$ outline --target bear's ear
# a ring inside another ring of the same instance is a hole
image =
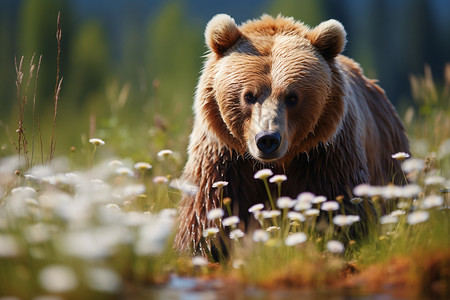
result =
[[[238,27],[233,18],[228,15],[224,14],[218,14],[211,19],[208,23],[205,30],[205,37],[206,43],[211,50],[217,54],[221,55],[234,45],[242,35],[242,34]]]
[[[331,59],[335,57],[343,51],[346,43],[346,32],[343,26],[339,21],[332,19],[323,22],[316,27],[311,30],[307,33],[307,37],[311,42],[326,59]]]

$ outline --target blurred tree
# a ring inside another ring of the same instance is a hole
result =
[[[120,28],[120,46],[122,54],[118,67],[118,76],[121,82],[126,82],[130,85],[129,94],[130,105],[129,105],[120,110],[125,114],[137,115],[135,113],[143,113],[143,108],[145,104],[151,97],[151,85],[149,85],[149,75],[146,71],[145,57],[147,56],[147,51],[146,47],[147,43],[146,38],[147,29],[144,25],[149,18],[148,13],[145,7],[149,3],[137,1],[133,1],[125,8],[122,16],[123,20],[123,24]],[[140,118],[132,118],[135,120]],[[111,89],[113,84],[111,82]]]
[[[401,17],[401,28],[404,33],[403,36],[404,40],[408,42],[409,46],[407,50],[400,53],[405,59],[410,69],[414,70],[416,72],[422,72],[425,63],[435,59],[434,54],[439,46],[439,44],[433,44],[433,41],[437,41],[438,39],[435,35],[437,31],[434,28],[433,19],[431,15],[430,4],[428,0],[410,0],[404,9],[404,13]]]
[[[274,16],[281,14],[288,17],[293,17],[297,20],[299,20],[310,26],[315,26],[324,20],[324,4],[322,0],[282,0],[278,1],[274,1],[273,3],[267,10],[268,13]]]
[[[43,57],[39,75],[37,106],[41,108],[53,105],[53,96],[55,84],[56,72],[57,45],[56,36],[56,23],[58,12],[61,11],[61,16],[63,24],[63,30],[61,60],[60,67],[64,68],[67,56],[66,52],[68,39],[65,37],[70,36],[70,15],[67,3],[63,0],[25,0],[23,2],[18,22],[19,34],[18,40],[19,50],[16,54],[18,59],[23,55],[25,56],[24,64],[27,66],[33,54],[36,54],[37,61],[41,53]]]
[[[375,51],[376,58],[375,63],[378,69],[379,77],[383,79],[382,85],[386,90],[392,101],[397,104],[400,99],[410,99],[410,83],[408,78],[412,74],[422,73],[425,64],[429,64],[439,72],[443,71],[443,58],[438,56],[441,49],[438,36],[433,23],[430,5],[430,1],[426,0],[411,0],[402,5],[390,7],[390,1],[386,2],[382,8],[386,12],[390,12],[390,18],[381,24],[374,16],[371,21],[372,31],[379,36],[371,41],[371,45]],[[380,1],[372,1],[377,4]]]
[[[71,45],[70,70],[69,74],[65,77],[66,92],[73,105],[80,109],[86,104],[93,105],[100,105],[95,103],[104,99],[105,83],[109,75],[110,67],[110,52],[106,36],[102,27],[97,21],[91,21],[83,24],[74,38]]]
[[[123,57],[121,61],[121,76],[123,80],[138,80],[139,73],[143,67],[143,59],[145,56],[145,37],[146,27],[141,25],[147,18],[147,14],[144,7],[144,3],[135,1],[126,7],[122,17],[124,18],[123,25],[121,28],[121,39],[120,43],[123,50]]]
[[[391,16],[392,12],[389,8],[388,10],[389,4],[386,0],[371,0],[366,11],[366,20],[362,25],[365,31],[361,34],[359,43],[365,43],[359,46],[362,51],[363,62],[367,64],[368,68],[368,76],[374,78],[383,77],[386,73],[387,68],[391,68],[393,61],[393,45],[391,44],[389,39],[393,24]],[[389,82],[382,81],[381,84],[384,88],[390,90],[388,86]]]
[[[190,112],[192,105],[192,99],[196,83],[200,69],[200,58],[204,51],[202,31],[187,20],[185,15],[182,1],[169,1],[162,9],[156,18],[149,23],[147,39],[148,46],[147,67],[150,80],[158,79],[159,83],[153,86],[158,89],[158,94],[153,100],[160,100],[160,105],[153,101],[153,109],[163,113],[167,116],[175,116],[179,113],[183,113]]]
[[[14,89],[14,81],[15,77],[14,66],[14,48],[16,37],[16,33],[14,21],[15,12],[17,8],[10,6],[0,9],[0,81],[2,83],[0,86],[0,120],[4,121],[10,114],[12,104],[15,98]]]

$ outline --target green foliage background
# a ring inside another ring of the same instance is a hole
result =
[[[197,80],[201,70],[202,56],[205,52],[203,33],[205,24],[214,14],[222,12],[231,14],[239,23],[265,13],[291,16],[313,26],[328,18],[338,18],[347,29],[349,42],[344,53],[360,62],[369,77],[378,78],[402,114],[410,106],[418,107],[412,100],[408,75],[422,74],[424,65],[430,63],[437,85],[441,83],[445,63],[450,60],[449,28],[440,24],[449,24],[441,17],[437,23],[436,10],[448,8],[442,1],[415,0],[392,3],[386,0],[344,1],[321,0],[317,1],[229,1],[225,4],[203,1],[174,0],[170,1],[129,1],[125,4],[117,2],[99,1],[93,4],[85,1],[59,0],[2,1],[0,16],[0,130],[1,156],[13,154],[16,137],[18,100],[16,96],[14,58],[24,57],[23,73],[29,72],[31,57],[35,54],[34,63],[36,69],[40,54],[43,58],[39,70],[36,91],[36,135],[44,142],[43,152],[47,152],[46,142],[50,137],[53,115],[53,98],[56,70],[56,15],[61,11],[63,33],[60,71],[64,79],[58,111],[56,133],[58,155],[67,155],[73,145],[76,149],[75,156],[83,157],[82,150],[87,138],[95,135],[104,139],[115,138],[120,145],[117,155],[124,154],[148,159],[149,147],[163,148],[172,147],[184,155],[192,120],[191,106]],[[33,109],[30,103],[25,113],[25,129],[31,134]],[[34,79],[26,93],[29,103],[34,98]]]

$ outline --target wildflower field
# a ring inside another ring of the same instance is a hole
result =
[[[282,195],[282,185],[290,179],[282,174],[273,174],[270,169],[255,170],[253,181],[263,180],[268,191],[270,185],[277,185],[279,193],[275,197],[270,194],[249,210],[261,227],[251,232],[243,231],[238,216],[230,216],[229,199],[221,199],[224,207],[209,211],[208,216],[217,225],[202,232],[205,256],[194,256],[176,251],[171,244],[177,227],[177,205],[184,187],[177,182],[185,160],[189,120],[181,120],[174,127],[160,115],[144,115],[141,128],[118,122],[115,107],[126,105],[126,93],[118,92],[117,99],[111,102],[111,114],[104,123],[96,126],[91,137],[80,131],[82,147],[63,150],[61,155],[55,155],[57,137],[54,130],[57,125],[57,108],[62,80],[57,76],[54,99],[55,105],[53,129],[48,142],[35,119],[34,106],[28,90],[29,83],[37,79],[40,63],[31,63],[28,71],[20,59],[17,63],[17,96],[19,103],[18,128],[8,133],[9,143],[1,152],[0,167],[0,297],[11,299],[59,299],[164,298],[169,296],[175,282],[190,282],[192,297],[204,290],[238,299],[271,297],[273,291],[307,291],[316,295],[393,295],[400,298],[445,298],[450,296],[450,228],[449,224],[450,160],[450,65],[446,66],[445,82],[437,85],[426,68],[425,75],[411,78],[414,104],[403,113],[411,144],[412,154],[392,153],[392,158],[402,161],[404,185],[371,186],[366,184],[354,188],[352,202],[367,204],[371,201],[375,208],[369,220],[361,220],[361,216],[344,214],[340,199],[331,199],[305,192],[292,199]],[[219,190],[234,183],[219,181],[213,187]],[[218,261],[213,258],[212,248],[217,249]],[[32,118],[24,118],[27,110],[32,110]],[[393,208],[387,213],[383,210],[387,206]]]

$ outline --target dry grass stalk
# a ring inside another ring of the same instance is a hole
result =
[[[28,75],[26,77],[23,71],[23,65],[24,57],[22,56],[18,64],[17,59],[15,57],[16,83],[16,96],[19,103],[18,124],[18,128],[15,130],[18,134],[18,140],[16,145],[14,142],[14,146],[18,153],[19,157],[23,156],[26,164],[27,168],[31,166],[31,160],[27,157],[28,149],[28,141],[25,132],[24,122],[26,106],[28,102],[28,91],[32,80],[34,75],[35,69],[34,58],[35,56],[34,53],[30,61],[30,65]],[[24,88],[23,86],[25,77],[27,79]]]
[[[33,106],[32,119],[33,117],[32,124],[32,146],[31,161],[31,165],[33,164],[34,152],[34,148],[35,126],[35,120],[36,112],[35,108],[36,108],[37,88],[37,83],[38,81],[40,68],[42,60],[42,55],[40,55],[37,69],[36,73],[35,82],[33,98]],[[40,135],[41,151],[42,149],[42,137],[40,133],[39,137]],[[43,159],[42,150],[41,153],[41,163],[43,163]]]
[[[28,169],[33,165],[35,150],[35,142],[34,144],[36,123],[39,131],[39,135],[41,158],[41,163],[44,164],[43,145],[39,117],[36,113],[37,86],[42,59],[42,54],[39,58],[37,68],[34,62],[35,54],[31,57],[28,74],[24,74],[23,67],[24,57],[22,56],[19,61],[15,57],[16,85],[16,95],[18,102],[18,126],[16,130],[18,138],[17,142],[12,142],[19,156],[19,159],[23,159],[25,163],[25,168]],[[48,161],[52,161],[55,151],[56,145],[55,132],[57,111],[63,77],[60,78],[60,63],[61,43],[62,33],[61,26],[60,15],[58,12],[57,25],[57,31],[56,35],[58,48],[57,55],[57,69],[55,89],[53,98],[54,102],[54,112],[51,138]],[[34,87],[32,111],[32,131],[31,154],[29,156],[28,145],[28,141],[25,129],[24,123],[26,107],[28,103],[28,93],[34,76]]]
[[[56,80],[54,94],[54,113],[51,138],[49,154],[49,160],[51,161],[53,158],[56,146],[55,134],[56,122],[57,112],[59,99],[62,83],[63,78],[60,78],[60,59],[61,47],[62,29],[61,25],[60,12],[58,12],[56,37],[57,41],[57,65]]]

